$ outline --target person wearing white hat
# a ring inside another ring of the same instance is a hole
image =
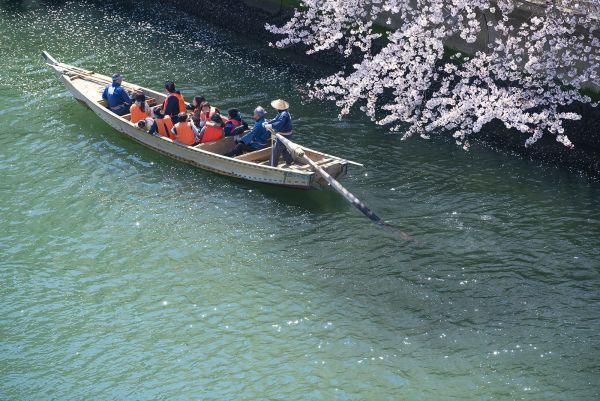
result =
[[[277,110],[278,114],[272,119],[263,124],[267,130],[273,130],[291,140],[292,136],[292,121],[291,116],[288,110],[289,108],[289,103],[282,99],[278,99],[271,102],[271,106]],[[276,141],[273,150],[271,160],[271,166],[277,167],[281,155],[284,159],[287,165],[293,164],[293,158],[283,143]]]
[[[266,112],[263,107],[257,106],[254,111],[253,118],[256,122],[252,130],[241,137],[238,144],[229,152],[225,154],[225,156],[232,157],[240,155],[246,152],[250,152],[267,147],[270,136],[270,134],[263,125]]]

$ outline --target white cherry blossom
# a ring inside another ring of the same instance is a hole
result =
[[[416,133],[427,139],[431,133],[450,132],[460,145],[468,149],[470,136],[495,119],[527,136],[525,146],[531,145],[545,134],[554,135],[557,141],[568,147],[574,146],[564,132],[563,121],[581,119],[580,114],[565,112],[565,107],[575,102],[596,104],[579,91],[586,85],[600,86],[600,33],[598,13],[579,14],[567,8],[554,6],[553,0],[525,21],[513,17],[521,1],[511,0],[304,0],[301,7],[286,24],[280,27],[267,25],[269,31],[284,37],[273,45],[281,48],[304,43],[309,54],[327,50],[340,51],[345,57],[358,56],[359,60],[352,68],[319,80],[309,87],[312,98],[333,100],[340,109],[340,118],[349,112],[355,105],[378,124],[389,125],[391,131],[401,131],[404,139]],[[444,57],[444,44],[450,39],[473,43],[490,32],[493,38],[484,50],[471,55],[455,55],[449,60]],[[374,25],[390,26],[392,19],[398,28],[383,37],[374,31]],[[585,0],[592,10],[600,10],[600,0]],[[374,39],[384,40],[383,47],[374,48]]]

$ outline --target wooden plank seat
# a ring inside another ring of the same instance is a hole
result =
[[[331,158],[323,158],[315,162],[316,164],[325,169],[332,165],[339,163],[339,161],[335,159]],[[295,161],[294,164],[290,165],[289,168],[301,171],[311,171],[311,166],[301,161]],[[261,162],[257,162],[257,164],[262,165],[270,165],[270,159]],[[279,166],[286,164],[280,161]]]
[[[235,145],[233,137],[226,137],[217,141],[211,142],[202,143],[194,147],[214,153],[220,154],[224,154],[231,150]]]
[[[316,160],[316,164],[325,169],[331,165],[339,162],[335,159],[329,158],[323,158],[317,161]],[[300,163],[296,162],[290,166],[290,168],[298,170],[307,171],[311,170],[311,166],[305,163]]]
[[[260,165],[270,165],[271,146],[263,149],[252,152],[246,153],[242,155],[235,157],[235,159],[249,161],[254,162]],[[314,158],[315,162],[320,166],[338,162],[337,160],[330,158],[323,157],[317,154]],[[291,165],[291,168],[298,170],[309,171],[310,169],[309,165],[301,161],[296,161],[295,164]]]
[[[240,155],[236,157],[235,158],[235,159],[247,161],[256,162],[267,160],[268,161],[270,157],[271,152],[271,148],[269,145],[269,147],[258,150]]]

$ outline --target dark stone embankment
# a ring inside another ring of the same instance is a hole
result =
[[[264,43],[265,47],[281,38],[280,36],[272,34],[265,29],[265,24],[282,25],[292,17],[294,11],[290,7],[280,6],[278,1],[240,0],[221,0],[217,2],[206,0],[167,0],[163,2],[172,5],[183,12],[235,32],[241,35],[255,39]],[[337,52],[331,51],[326,51],[310,57],[312,62],[321,63],[340,68],[348,64],[347,60]],[[305,47],[299,45],[288,48],[284,51],[309,57],[305,54]],[[247,3],[259,4],[264,3],[264,7],[253,6]]]
[[[528,148],[524,146],[526,138],[521,133],[507,130],[502,124],[497,124],[472,138],[473,143],[492,147],[498,150],[529,159],[557,165],[577,173],[583,173],[595,179],[600,179],[600,107],[594,108],[587,105],[574,105],[568,109],[583,115],[580,121],[569,122],[565,124],[566,132],[576,148],[570,149],[555,141],[554,137],[547,136]],[[246,37],[251,37],[263,42],[266,48],[267,44],[275,41],[279,38],[264,29],[266,23],[282,25],[291,17],[292,11],[289,7],[281,6],[275,1],[241,0],[223,0],[216,2],[205,0],[166,0],[162,3],[169,3],[185,13],[238,33]],[[311,62],[315,61],[338,68],[351,64],[336,52],[325,52],[310,56]],[[283,51],[304,54],[304,48],[297,46]],[[262,3],[265,6],[254,6]]]

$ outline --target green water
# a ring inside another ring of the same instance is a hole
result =
[[[597,400],[600,396],[600,185],[562,170],[475,147],[467,153],[448,141],[416,139],[402,142],[357,114],[338,122],[333,104],[301,103],[305,83],[327,72],[293,59],[184,16],[170,23],[171,8],[146,10],[72,2],[47,3],[27,2],[12,6],[0,3],[0,400],[122,400],[127,399],[276,400],[441,400]],[[304,192],[248,183],[198,170],[156,154],[123,137],[72,99],[38,57],[42,48],[66,62],[107,73],[122,71],[129,81],[160,89],[161,80],[172,77],[188,97],[200,93],[225,108],[237,106],[247,113],[257,104],[267,105],[271,98],[284,97],[292,103],[298,142],[367,164],[365,169],[353,168],[343,183],[384,219],[403,227],[417,242],[405,242],[386,235],[331,191]]]

